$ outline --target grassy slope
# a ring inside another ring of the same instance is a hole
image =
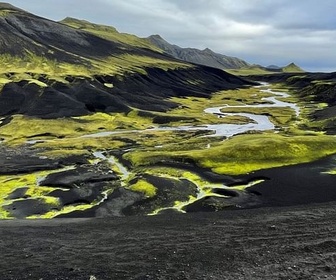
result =
[[[296,119],[293,111],[288,108],[241,108],[227,109],[227,111],[247,111],[255,113],[270,115],[275,124],[281,127],[280,134],[272,133],[255,133],[236,136],[224,141],[212,140],[202,141],[195,139],[191,139],[175,144],[166,145],[164,150],[135,151],[125,154],[125,158],[129,160],[135,167],[143,167],[150,166],[167,161],[173,161],[177,162],[193,160],[200,166],[211,169],[216,173],[237,175],[261,169],[295,164],[304,162],[308,162],[331,154],[336,153],[336,139],[332,136],[323,135],[323,133],[317,132],[306,131],[306,124],[312,122],[307,120],[309,111],[303,110],[300,119]],[[195,110],[202,111],[202,106],[211,106],[216,104],[225,104],[236,105],[243,100],[244,103],[251,104],[262,98],[264,93],[256,94],[257,89],[252,88],[235,91],[222,92],[213,96],[211,100],[206,100],[194,99],[191,103],[189,99],[179,100],[186,108],[174,110],[179,113],[184,110],[190,114]],[[205,149],[208,144],[212,144],[210,148]]]
[[[84,20],[80,20],[73,18],[68,17],[60,22],[71,27],[85,31],[89,32],[97,36],[113,41],[118,42],[137,47],[147,48],[161,53],[163,52],[162,50],[152,44],[147,40],[136,36],[131,34],[123,33],[119,33],[114,27],[103,25],[95,24]]]
[[[38,83],[37,78],[41,75],[46,76],[48,79],[60,81],[66,83],[64,77],[68,76],[87,77],[91,77],[94,75],[118,75],[122,76],[126,74],[139,73],[146,74],[145,68],[150,67],[155,67],[165,70],[172,69],[193,67],[192,65],[161,55],[162,51],[151,44],[147,40],[139,38],[133,35],[120,33],[116,31],[113,27],[98,25],[87,22],[74,19],[67,18],[61,22],[68,27],[78,29],[85,32],[79,35],[85,37],[85,33],[92,34],[118,44],[119,48],[123,48],[125,52],[120,52],[117,54],[111,54],[105,57],[80,55],[52,46],[44,46],[29,38],[26,40],[42,47],[46,47],[49,50],[44,54],[40,54],[26,48],[21,55],[12,55],[4,53],[0,54],[0,89],[7,83],[14,81],[28,80],[32,82]],[[61,56],[53,54],[57,52],[62,52],[67,58],[71,57],[77,63],[70,63]],[[32,16],[30,19],[38,24],[39,18]],[[1,10],[5,17],[7,12],[16,13],[12,11]],[[57,28],[54,23],[53,28]]]
[[[226,71],[232,74],[243,76],[255,75],[259,75],[280,73],[301,73],[305,72],[305,71],[293,63],[290,64],[281,68],[277,71],[272,71],[274,70],[270,69],[257,65],[253,65],[239,69],[230,69]]]

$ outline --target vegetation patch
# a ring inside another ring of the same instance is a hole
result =
[[[224,108],[220,110],[224,113],[249,113],[259,115],[265,115],[270,117],[274,124],[280,126],[285,125],[292,121],[296,119],[295,111],[292,109],[288,107],[282,108],[284,107],[259,107],[261,108],[245,107],[234,108],[230,107],[232,108]]]
[[[140,192],[144,194],[147,197],[154,197],[156,194],[157,190],[155,186],[145,180],[138,180],[136,183],[128,187],[133,191]]]
[[[336,153],[336,138],[322,135],[318,136],[286,136],[275,134],[262,134],[256,135],[252,134],[250,135],[239,135],[227,140],[212,146],[208,149],[201,149],[178,151],[148,151],[144,152],[140,151],[131,152],[124,155],[134,166],[143,166],[154,165],[159,162],[163,162],[168,160],[180,162],[191,160],[195,162],[200,166],[205,168],[209,168],[213,171],[220,174],[228,174],[232,175],[245,174],[256,170],[295,164],[312,161],[334,153]]]
[[[3,206],[8,205],[16,201],[19,201],[25,199],[42,199],[47,204],[53,206],[59,205],[57,198],[49,196],[47,195],[56,189],[52,188],[39,186],[39,181],[46,176],[55,171],[42,171],[40,172],[20,175],[0,176],[0,183],[1,187],[0,192],[0,219],[11,218],[11,216],[9,212],[3,209]],[[18,189],[25,189],[21,196],[10,198],[10,195]]]

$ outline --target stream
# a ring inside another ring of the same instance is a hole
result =
[[[266,89],[261,89],[259,91],[275,95],[274,96],[266,97],[261,99],[262,101],[266,101],[267,103],[252,105],[248,105],[232,106],[225,104],[221,106],[206,108],[203,112],[215,115],[218,117],[233,116],[242,116],[251,120],[251,122],[246,124],[207,124],[199,126],[187,125],[183,126],[171,127],[167,126],[157,127],[141,130],[126,130],[108,131],[91,134],[82,135],[81,138],[86,138],[105,137],[118,134],[129,133],[138,133],[154,131],[182,131],[209,130],[214,132],[206,137],[229,137],[249,131],[262,131],[275,129],[274,125],[270,120],[268,116],[248,113],[225,113],[221,112],[222,109],[235,108],[284,108],[288,107],[294,110],[298,118],[300,110],[296,104],[278,100],[277,97],[286,98],[291,96],[287,93],[274,91],[269,88]],[[270,84],[261,82],[261,85],[255,87],[258,88],[266,87]]]

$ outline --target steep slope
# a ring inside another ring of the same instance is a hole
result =
[[[216,53],[211,50],[207,48],[203,50],[199,50],[194,48],[182,48],[178,46],[171,44],[164,40],[161,36],[157,35],[153,35],[147,38],[151,43],[155,45],[161,49],[166,53],[171,55],[176,58],[186,61],[199,64],[217,68],[222,69],[237,69],[248,66],[249,64],[241,59],[220,54]]]
[[[246,81],[221,71],[216,71],[210,68],[192,65],[156,51],[144,41],[130,35],[117,34],[108,28],[104,27],[104,36],[97,36],[78,27],[79,21],[65,20],[77,24],[76,28],[36,16],[7,4],[0,4],[0,61],[2,66],[0,70],[0,115],[23,114],[45,118],[52,118],[68,116],[77,116],[99,111],[104,112],[128,112],[131,107],[163,111],[176,106],[173,102],[165,100],[171,96],[196,95],[203,94],[208,95],[215,91],[245,85]],[[101,35],[101,28],[92,25],[89,29],[95,29]]]
[[[162,50],[149,42],[149,41],[143,38],[140,38],[132,34],[120,33],[114,27],[103,25],[95,24],[88,21],[76,19],[74,18],[68,17],[59,22],[71,27],[85,31],[89,32],[97,36],[113,41],[130,45],[137,47],[147,48],[162,53]]]
[[[282,70],[282,72],[295,73],[303,72],[305,71],[294,63],[291,63],[286,66],[281,68]]]

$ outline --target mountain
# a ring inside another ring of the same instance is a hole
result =
[[[221,69],[237,69],[249,66],[247,62],[238,58],[228,56],[213,52],[213,51],[207,48],[203,50],[192,48],[182,48],[178,46],[170,44],[166,41],[159,35],[153,35],[147,38],[152,44],[153,44],[164,51],[165,53],[169,54],[178,59],[193,63],[204,65]]]
[[[280,67],[275,65],[271,65],[266,67],[256,64],[254,64],[238,69],[232,69],[226,70],[230,73],[236,75],[244,76],[255,75],[261,75],[279,73],[301,73],[305,72],[304,70],[295,64],[291,63],[287,65],[288,66]]]
[[[297,73],[302,72],[303,72],[305,71],[294,63],[291,63],[286,66],[281,68],[282,70],[282,72],[294,73],[299,72]]]
[[[285,66],[281,67],[274,65],[272,65],[265,67],[259,65],[255,65],[253,66],[258,67],[263,70],[271,72],[275,72],[290,73],[298,73],[305,72],[305,71],[294,63],[291,63]]]
[[[146,39],[138,37],[134,35],[125,33],[119,33],[116,28],[110,26],[95,24],[85,20],[81,20],[69,17],[68,17],[59,22],[71,27],[82,30],[82,31],[86,31],[95,35],[112,41],[126,44],[138,47],[146,48],[162,53],[162,50],[151,43]]]
[[[249,82],[219,70],[203,66],[194,65],[174,58],[158,51],[146,41],[128,34],[122,34],[110,27],[93,25],[85,22],[67,18],[61,23],[52,21],[32,14],[5,3],[0,3],[0,62],[2,66],[0,70],[0,116],[19,114],[35,116],[42,118],[54,118],[90,114],[94,112],[128,112],[136,108],[143,110],[166,111],[179,105],[168,99],[174,96],[208,96],[213,92],[220,90],[244,86]]]

